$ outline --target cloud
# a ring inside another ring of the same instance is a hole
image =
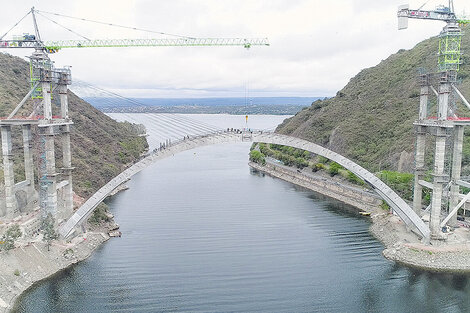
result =
[[[348,82],[350,78],[364,68],[373,66],[401,48],[409,49],[422,40],[438,34],[444,24],[438,22],[412,21],[408,30],[397,32],[396,7],[404,1],[342,0],[329,1],[311,0],[183,0],[163,1],[141,0],[103,0],[59,1],[19,0],[2,4],[4,13],[0,22],[0,32],[5,31],[34,5],[40,10],[53,12],[116,24],[127,25],[169,33],[201,37],[238,37],[267,36],[271,43],[271,47],[253,47],[248,51],[240,47],[186,47],[66,49],[52,56],[57,66],[72,65],[73,76],[102,87],[117,90],[127,96],[216,96],[244,94],[247,87],[251,94],[276,95],[332,96]],[[157,35],[48,15],[54,20],[90,38],[137,38]],[[45,39],[76,39],[76,35],[58,27],[39,15],[40,29]],[[470,4],[462,0],[455,0],[456,10],[470,12]],[[29,19],[18,26],[14,33],[32,32]],[[31,52],[26,50],[10,51],[19,56],[26,56]],[[419,7],[422,1],[411,1],[410,7]],[[431,9],[440,1],[430,1],[427,9]]]

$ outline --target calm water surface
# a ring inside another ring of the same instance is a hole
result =
[[[129,183],[130,190],[117,195],[108,202],[123,232],[123,237],[111,240],[96,251],[91,258],[35,286],[21,298],[16,312],[336,312],[470,312],[470,285],[466,276],[436,275],[410,270],[396,265],[384,259],[381,254],[383,247],[368,232],[368,221],[348,211],[348,207],[288,183],[251,171],[247,165],[248,143],[205,147],[184,152],[155,164],[134,177]]]

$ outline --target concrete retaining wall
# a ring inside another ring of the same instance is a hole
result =
[[[266,173],[274,177],[279,178],[322,194],[365,211],[369,211],[373,208],[376,208],[382,204],[381,198],[377,195],[365,191],[361,191],[356,188],[341,184],[334,180],[319,176],[308,176],[286,168],[284,167],[273,165],[268,163],[263,166],[250,161],[249,166],[255,169]]]

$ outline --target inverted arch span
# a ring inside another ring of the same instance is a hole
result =
[[[83,223],[90,215],[96,207],[101,202],[117,187],[148,166],[157,161],[180,152],[203,146],[208,145],[246,141],[259,142],[289,146],[305,150],[310,152],[327,158],[339,164],[352,172],[370,185],[397,214],[404,222],[407,226],[415,228],[422,235],[424,240],[430,240],[430,232],[429,228],[401,197],[400,197],[389,187],[374,175],[359,165],[343,156],[328,149],[308,141],[294,137],[270,132],[253,132],[252,134],[228,132],[218,132],[209,134],[175,142],[166,148],[156,150],[118,175],[100,189],[92,196],[59,228],[59,232],[62,237],[66,238],[72,234],[75,228]]]

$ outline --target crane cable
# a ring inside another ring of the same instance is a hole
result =
[[[197,39],[194,37],[186,36],[174,34],[155,31],[139,28],[115,24],[103,22],[89,19],[75,17],[51,12],[35,10],[37,12],[54,15],[73,19],[89,22],[105,25],[110,26],[128,29],[139,31],[141,31],[158,34],[162,35],[166,35],[183,38],[192,39]]]
[[[426,4],[430,2],[430,0],[427,1],[422,5],[419,7],[417,11],[420,11]]]
[[[80,34],[65,26],[59,23],[36,10],[37,13],[51,22],[59,26],[76,35],[80,37],[85,39],[86,40],[90,40],[90,39]]]
[[[13,29],[20,23],[21,23],[23,19],[27,17],[31,12],[32,11],[27,11],[29,12],[25,15],[15,24],[4,34],[0,37],[0,41],[1,40]]]

